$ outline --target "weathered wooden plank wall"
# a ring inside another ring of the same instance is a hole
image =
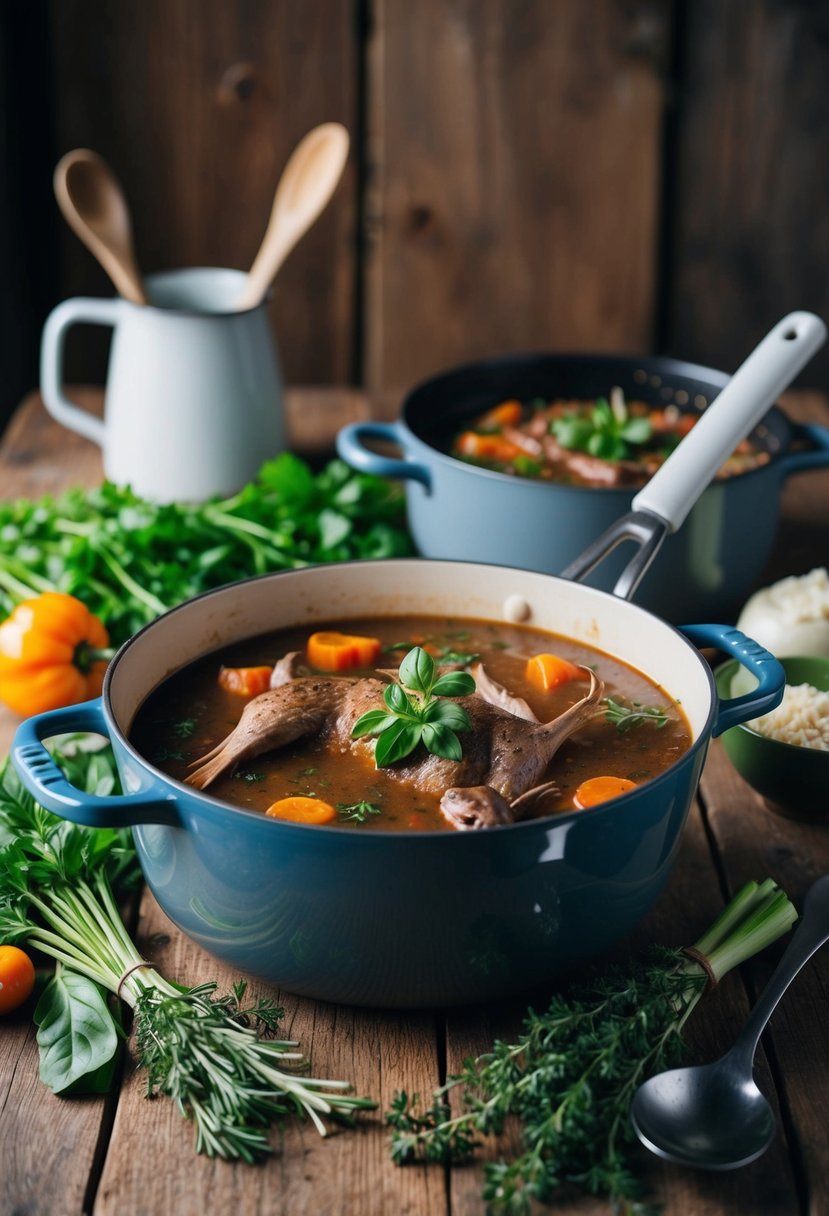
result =
[[[133,203],[139,258],[147,271],[189,264],[249,265],[264,230],[277,178],[293,146],[317,121],[340,119],[354,136],[350,163],[333,204],[283,267],[270,306],[287,379],[295,383],[357,383],[395,395],[418,378],[457,361],[524,348],[663,350],[730,369],[783,311],[804,306],[829,317],[829,24],[826,0],[397,0],[236,0],[144,0],[139,6],[104,0],[44,0],[38,11],[12,3],[0,15],[7,177],[0,195],[0,220],[12,223],[10,278],[0,286],[0,314],[29,329],[3,350],[0,379],[4,385],[35,384],[37,336],[49,306],[73,294],[110,294],[110,283],[60,218],[51,196],[51,167],[67,148],[92,145],[112,163]],[[77,334],[70,345],[71,369],[80,378],[102,378],[101,346]],[[808,383],[829,387],[829,353],[808,368]],[[14,171],[26,177],[26,207],[14,205]],[[38,104],[18,87],[26,63]],[[16,402],[0,395],[0,424]]]

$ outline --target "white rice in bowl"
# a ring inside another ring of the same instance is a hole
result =
[[[747,723],[749,727],[766,736],[793,745],[819,750],[829,751],[829,692],[821,691],[807,683],[786,686],[781,704],[771,712]]]

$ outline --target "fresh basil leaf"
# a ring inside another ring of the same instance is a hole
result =
[[[645,443],[651,438],[652,428],[650,420],[645,417],[637,417],[628,420],[619,432],[621,439],[628,443],[640,445]]]
[[[422,727],[422,741],[429,752],[442,758],[450,760],[459,761],[462,757],[462,749],[459,741],[453,730],[443,724],[427,723]]]
[[[40,1057],[40,1080],[55,1093],[102,1092],[98,1087],[103,1079],[102,1071],[113,1062],[119,1043],[115,1022],[98,985],[86,977],[61,966],[45,988],[34,1013]],[[85,1084],[93,1084],[93,1089],[87,1089]]]
[[[424,713],[424,722],[435,725],[439,724],[456,731],[471,730],[471,722],[467,711],[461,706],[454,702],[448,701],[434,701],[428,706]]]
[[[476,688],[475,680],[471,675],[465,672],[451,672],[439,677],[432,687],[432,694],[442,696],[465,696],[474,692]]]
[[[398,683],[391,683],[385,688],[383,696],[384,702],[394,714],[403,715],[410,717],[413,715],[413,707],[403,688]]]
[[[375,747],[375,763],[377,767],[386,767],[404,758],[414,750],[420,741],[423,728],[420,724],[410,724],[398,719],[395,724],[384,731],[378,738]]]
[[[583,450],[593,431],[593,427],[590,420],[575,414],[570,414],[554,420],[551,424],[551,431],[562,446],[571,450]]]
[[[355,722],[350,736],[355,739],[384,730],[399,721],[394,715],[387,714],[382,709],[367,711]]]
[[[431,691],[435,676],[435,666],[432,658],[421,646],[417,646],[404,657],[399,668],[399,674],[402,685],[414,691],[428,695]]]

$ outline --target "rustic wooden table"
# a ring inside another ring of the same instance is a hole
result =
[[[396,1167],[390,1161],[382,1114],[366,1117],[361,1126],[321,1140],[310,1126],[291,1126],[275,1140],[276,1154],[262,1167],[235,1166],[194,1156],[191,1129],[167,1100],[147,1101],[142,1076],[126,1062],[117,1092],[101,1098],[59,1099],[41,1086],[30,1006],[3,1019],[0,1053],[0,1212],[12,1215],[201,1216],[205,1211],[330,1216],[462,1216],[483,1211],[480,1168]],[[775,1100],[781,1131],[765,1156],[749,1167],[727,1174],[703,1174],[665,1165],[641,1150],[641,1165],[666,1212],[690,1216],[735,1216],[746,1213],[824,1216],[829,1210],[829,1003],[829,954],[812,961],[770,1023],[757,1069],[759,1084]],[[687,945],[714,918],[726,896],[751,878],[773,876],[798,903],[812,880],[829,870],[829,824],[790,821],[775,814],[741,781],[715,740],[685,834],[681,854],[668,888],[625,948],[636,950],[651,940]],[[347,1078],[386,1108],[397,1088],[428,1093],[466,1057],[484,1051],[495,1037],[515,1033],[523,1012],[520,1002],[486,1009],[391,1012],[330,1006],[276,992],[285,1012],[284,1029],[311,1057],[315,1074]],[[50,422],[35,396],[20,408],[0,447],[0,493],[5,497],[36,497],[72,484],[93,484],[102,477],[98,449]],[[829,559],[829,473],[800,474],[785,487],[778,545],[767,578],[805,571]],[[778,944],[707,998],[706,1012],[689,1023],[690,1058],[708,1060],[726,1048],[782,949]],[[138,945],[166,974],[187,982],[215,978],[226,987],[236,976],[182,937],[145,892],[137,926]],[[293,445],[320,455],[339,424],[368,415],[368,403],[356,392],[298,390],[290,395]],[[817,393],[791,393],[785,401],[789,413],[798,419],[829,422],[829,403]],[[604,1204],[584,1199],[560,1204],[558,1211],[591,1215],[608,1210]],[[0,748],[7,749],[15,724],[9,713],[0,716]]]

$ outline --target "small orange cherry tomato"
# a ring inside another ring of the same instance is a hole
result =
[[[268,816],[296,822],[312,824],[320,824],[330,822],[336,818],[336,810],[332,805],[318,798],[297,795],[283,798],[270,805],[264,813]]]
[[[577,666],[571,662],[558,656],[548,653],[543,653],[534,656],[528,660],[525,672],[527,680],[536,687],[544,691],[549,691],[572,680],[583,679],[585,673]]]
[[[5,1014],[19,1007],[30,995],[35,985],[35,968],[30,958],[23,950],[11,945],[1,945],[0,950],[0,1014]]]
[[[218,682],[220,687],[225,690],[241,696],[252,697],[266,691],[269,687],[273,668],[269,666],[235,667],[222,666],[219,671]]]
[[[627,778],[610,776],[598,776],[586,780],[579,785],[575,793],[573,801],[576,808],[583,809],[597,805],[603,802],[620,796],[637,787],[636,783]]]
[[[0,699],[19,715],[26,716],[88,700],[100,695],[104,673],[113,652],[109,648],[109,636],[102,622],[90,612],[82,602],[73,596],[57,592],[45,592],[37,597],[21,602],[0,626]]]
[[[312,667],[325,671],[339,671],[351,668],[368,667],[372,666],[381,653],[382,645],[379,639],[360,635],[347,635],[337,631],[322,631],[310,635],[307,644],[307,658]]]

